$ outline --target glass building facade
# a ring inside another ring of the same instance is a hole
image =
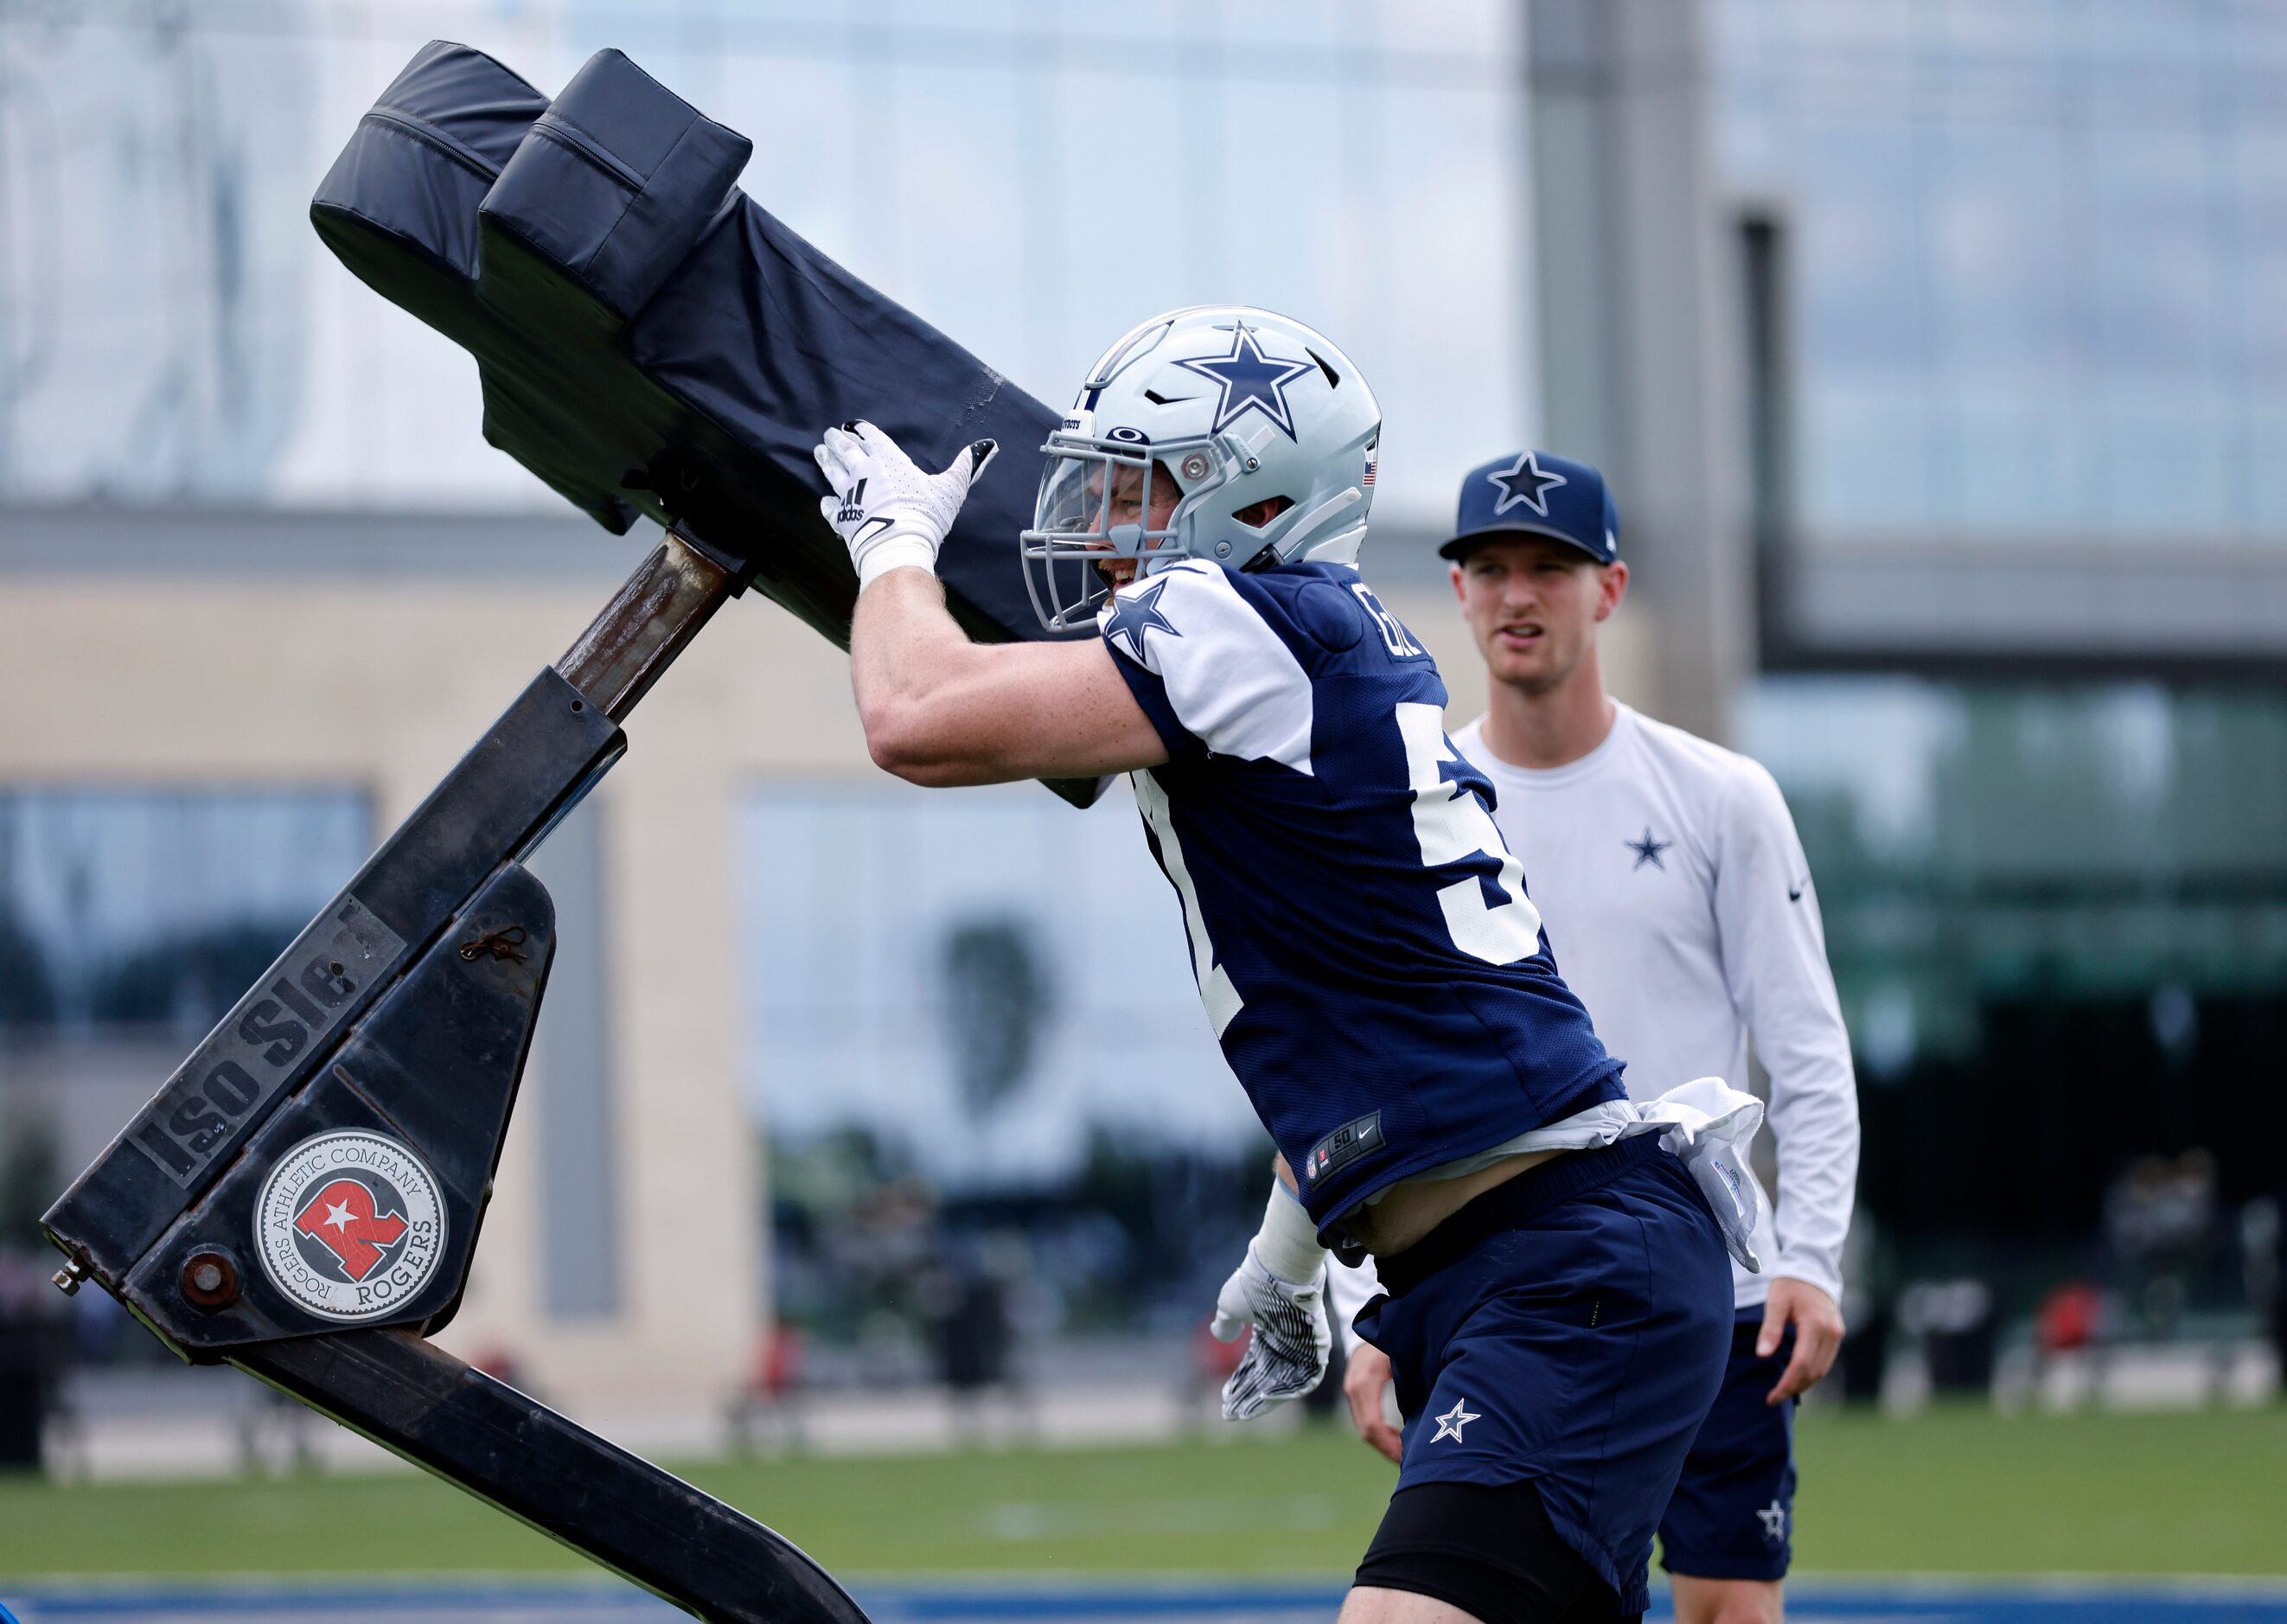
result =
[[[2271,1147],[2239,1129],[2276,1090],[2287,1047],[2287,867],[2278,839],[2287,796],[2287,694],[2262,689],[2172,689],[2154,683],[1978,684],[1899,677],[1790,677],[1761,682],[1745,709],[1741,744],[1772,769],[1786,791],[1816,875],[1835,975],[1855,1042],[1867,1122],[1865,1199],[1893,1226],[1932,1239],[1951,1232],[2069,1244],[2094,1232],[2107,1191],[2130,1157],[2204,1149],[2216,1157],[2226,1197],[2262,1194],[2279,1176]]]
[[[2166,585],[2166,551],[2287,557],[2287,14],[2258,4],[2081,0],[1828,5],[1815,0],[1714,0],[1709,9],[1717,164],[1728,197],[1784,241],[1783,542],[1833,558],[1877,550],[1933,559],[1919,625],[1975,624],[1962,643],[1895,639],[1856,672],[1766,675],[1744,699],[1737,741],[1778,776],[1808,848],[1857,1056],[1866,1128],[1862,1200],[1910,1273],[1954,1268],[1999,1283],[2018,1307],[2068,1271],[2124,1286],[2138,1274],[2128,1210],[2179,1169],[2204,1187],[2214,1213],[2179,1264],[2212,1307],[2236,1300],[2234,1209],[2283,1191],[2275,1155],[2241,1128],[2276,1089],[2287,1060],[2287,688],[2258,659],[2197,680],[2104,640],[2138,617],[2106,558]],[[2049,619],[2056,592],[2090,600],[2072,664],[2048,674],[2007,629]],[[1979,662],[2030,674],[1984,680],[1953,674]],[[1998,599],[1992,566],[2032,563]],[[1798,559],[1765,535],[1767,569]],[[2069,552],[2078,574],[2043,573]]]
[[[1080,813],[1028,783],[945,792],[887,784],[774,784],[747,797],[740,836],[749,1081],[777,1138],[803,1145],[859,1130],[947,1190],[1060,1184],[1081,1172],[1095,1140],[1107,1136],[1135,1149],[1183,1145],[1222,1152],[1263,1139],[1201,1013],[1180,913],[1146,846],[1124,785]]]
[[[552,92],[597,49],[617,45],[700,108],[755,140],[745,189],[829,255],[949,333],[1039,398],[1060,406],[1101,350],[1148,314],[1191,303],[1239,300],[1293,313],[1336,338],[1373,383],[1390,419],[1377,511],[1421,527],[1436,523],[1481,446],[1527,440],[1533,372],[1520,9],[1504,0],[1443,0],[1407,5],[1021,3],[850,6],[835,0],[659,0],[658,4],[453,0],[409,10],[387,0],[212,0],[194,9],[0,7],[0,500],[215,500],[421,509],[559,505],[534,479],[483,443],[476,380],[463,351],[372,294],[333,260],[307,226],[306,201],[364,110],[428,38],[461,39]]]
[[[2143,547],[2208,539],[2287,547],[2287,306],[2278,298],[2287,257],[2287,13],[2256,3],[2171,4],[2166,0],[1713,0],[1719,167],[1735,194],[1774,209],[1788,233],[1794,296],[1796,516],[1806,534],[1824,541],[1950,535],[2001,542],[2070,541]]]
[[[357,790],[0,787],[0,1044],[141,1034],[189,1042],[205,1033],[359,867],[372,846],[368,798]]]

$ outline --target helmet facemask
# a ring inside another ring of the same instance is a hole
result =
[[[1058,432],[1041,448],[1049,459],[1038,497],[1034,526],[1020,536],[1027,589],[1044,627],[1058,633],[1092,625],[1096,610],[1119,583],[1149,574],[1191,554],[1187,541],[1200,499],[1229,480],[1234,461],[1231,449],[1208,440],[1190,440],[1155,446],[1123,438],[1096,439]],[[1164,507],[1165,516],[1154,524],[1153,514]]]

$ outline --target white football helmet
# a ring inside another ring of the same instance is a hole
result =
[[[1124,337],[1093,367],[1071,410],[1049,437],[1034,524],[1020,539],[1027,586],[1042,625],[1059,633],[1088,623],[1113,582],[1100,566],[1129,558],[1143,575],[1190,557],[1252,570],[1308,558],[1355,562],[1371,507],[1381,417],[1374,395],[1342,352],[1302,323],[1257,308],[1195,305],[1158,316]]]

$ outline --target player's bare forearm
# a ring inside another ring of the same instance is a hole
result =
[[[859,596],[851,632],[852,682],[870,753],[877,764],[904,780],[931,787],[981,784],[1042,777],[1085,777],[1155,765],[1167,760],[1166,749],[1099,641],[978,645],[969,639],[949,614],[939,582],[923,568],[897,568],[874,580]]]

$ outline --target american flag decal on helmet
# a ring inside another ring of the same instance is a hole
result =
[[[1377,463],[1374,456],[1370,454],[1366,457],[1361,479],[1361,486],[1365,488],[1372,488],[1375,483]]]

